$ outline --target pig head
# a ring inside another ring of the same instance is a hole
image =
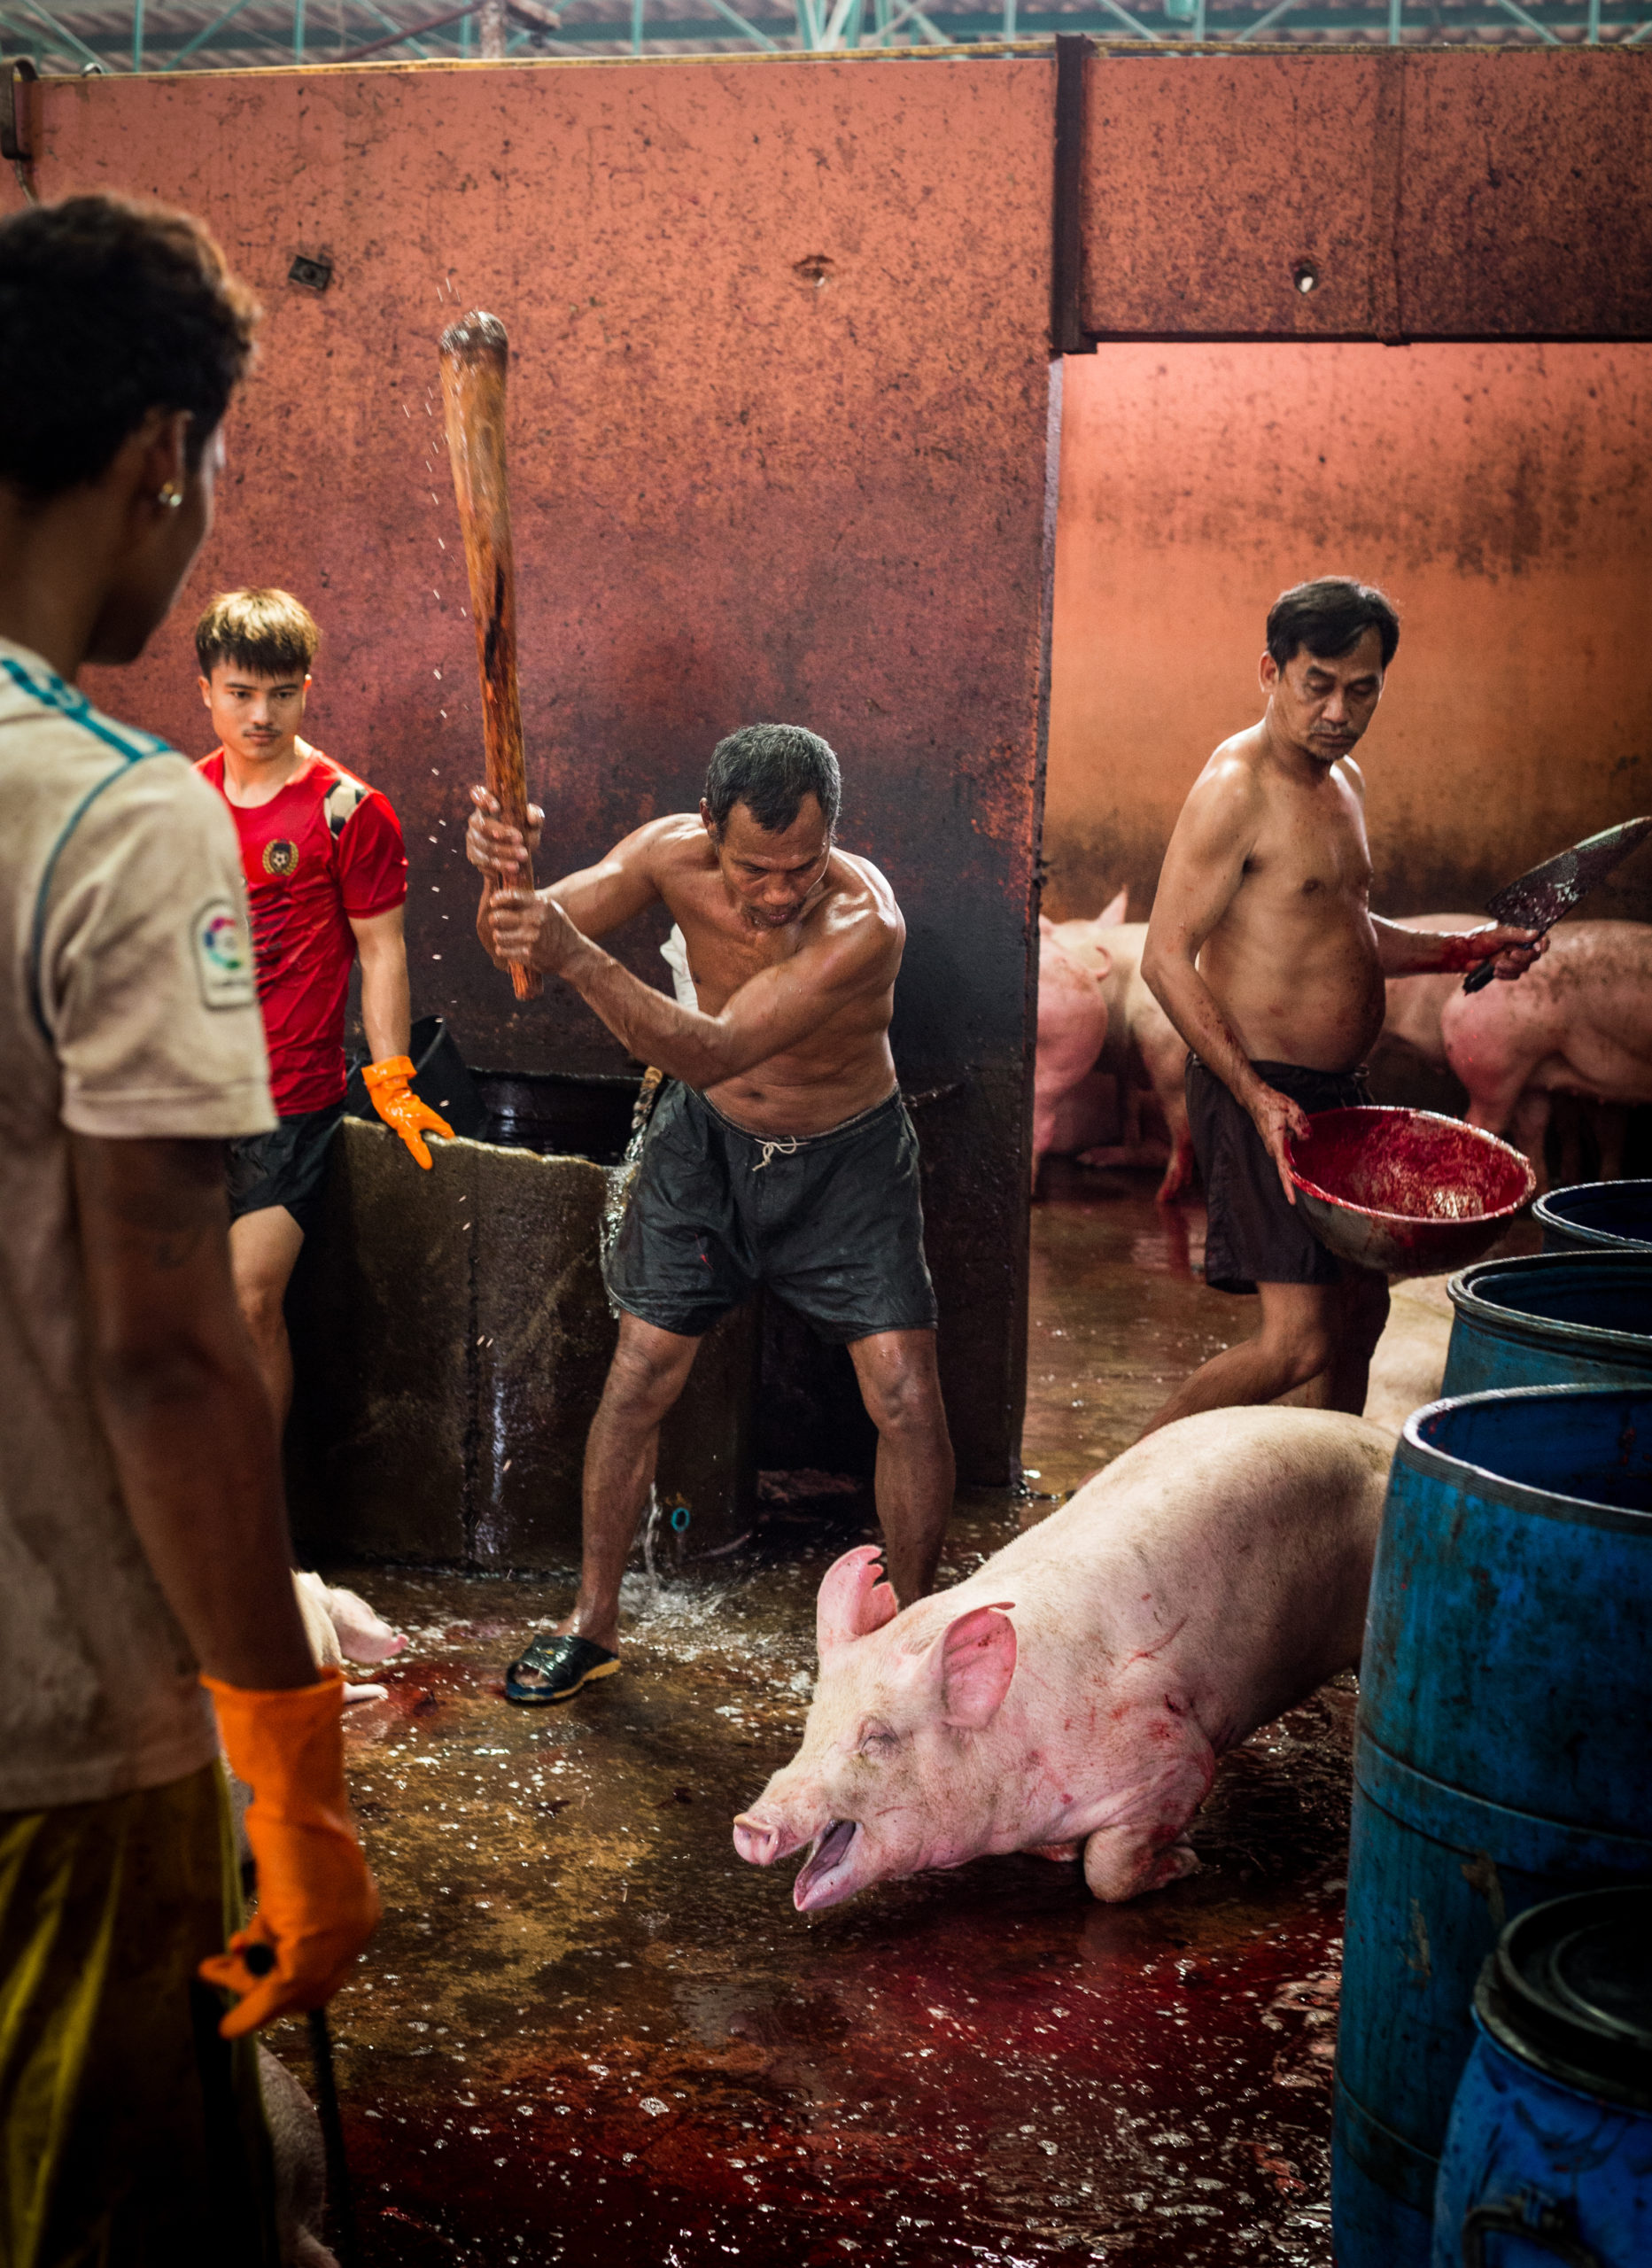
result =
[[[1110,953],[1096,934],[1102,924],[1066,923],[1059,929],[1041,914],[1037,1029],[1035,1073],[1033,1184],[1035,1188],[1042,1159],[1057,1144],[1059,1105],[1091,1071],[1107,1038],[1108,1012],[1105,985],[1111,966]]]
[[[811,1845],[794,1887],[794,1904],[802,1912],[835,1905],[879,1880],[958,1865],[999,1844],[1006,1797],[1006,1776],[993,1731],[1016,1670],[1016,1634],[1004,1605],[981,1605],[947,1619],[930,1614],[900,1619],[875,1546],[864,1546],[838,1559],[823,1581],[816,1609],[819,1674],[800,1751],[733,1825],[736,1848],[750,1862],[766,1866]]]

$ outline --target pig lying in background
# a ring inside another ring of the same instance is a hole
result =
[[[1389,1316],[1371,1361],[1363,1419],[1396,1440],[1414,1410],[1439,1399],[1454,1316],[1446,1276],[1395,1280],[1391,1285]]]
[[[1041,914],[1038,1001],[1035,1076],[1032,1184],[1035,1192],[1044,1155],[1075,1142],[1074,1131],[1061,1123],[1062,1101],[1090,1072],[1106,1038],[1108,1013],[1103,985],[1110,965],[1108,952],[1090,934],[1094,925],[1074,923],[1055,926]]]
[[[1010,1851],[1082,1860],[1087,1884],[1098,1899],[1122,1901],[1187,1876],[1198,1863],[1186,1835],[1222,1754],[1357,1659],[1392,1442],[1352,1416],[1267,1407],[1206,1412],[1171,1425],[1137,1444],[966,1581],[898,1612],[873,1546],[857,1548],[829,1569],[818,1596],[818,1678],[800,1751],[733,1825],[736,1850],[763,1866],[808,1847],[793,1893],[800,1912],[834,1906],[874,1883]]]
[[[1081,1162],[1090,1164],[1134,1163],[1158,1152],[1144,1142],[1139,1121],[1144,1077],[1165,1120],[1170,1149],[1155,1201],[1168,1204],[1191,1188],[1196,1170],[1183,1088],[1188,1048],[1140,973],[1148,924],[1125,921],[1126,894],[1121,891],[1098,918],[1113,964],[1106,986],[1111,1035],[1116,1042],[1121,1065],[1121,1093],[1126,1100],[1123,1155],[1101,1148],[1081,1153]]]
[[[1102,990],[1106,1009],[1105,1045],[1077,1080],[1066,1076],[1050,1118],[1043,1151],[1078,1155],[1082,1163],[1097,1167],[1166,1166],[1156,1201],[1170,1202],[1190,1187],[1195,1169],[1183,1084],[1188,1049],[1140,974],[1147,924],[1126,922],[1127,894],[1121,890],[1097,917],[1049,924],[1046,951],[1073,958],[1099,954],[1106,962]],[[1140,1122],[1145,1083],[1164,1116],[1170,1146],[1144,1138]],[[1041,1008],[1038,1076],[1043,1075],[1044,1050],[1042,1005],[1045,952],[1041,951]],[[1116,1093],[1122,1115],[1121,1142],[1106,1139],[1114,1130]],[[1097,1072],[1106,1084],[1105,1094],[1095,1087]]]
[[[406,1648],[408,1640],[391,1628],[365,1601],[348,1590],[327,1586],[317,1573],[306,1572],[294,1574],[295,1591],[313,1653],[320,1668],[343,1667],[345,1660],[376,1665],[393,1658]],[[345,1684],[345,1704],[386,1698],[388,1689],[382,1684]]]
[[[1474,996],[1462,993],[1461,975],[1427,975],[1389,981],[1384,1030],[1413,1045],[1437,1068],[1449,1068],[1469,1091],[1468,1122],[1512,1140],[1529,1157],[1545,1187],[1543,1151],[1552,1092],[1572,1092],[1609,1107],[1652,1102],[1652,925],[1615,920],[1563,921],[1550,934],[1548,952],[1516,982],[1493,982]],[[1481,926],[1485,916],[1438,914],[1414,918],[1403,926],[1432,931]],[[1617,1154],[1602,1160],[1604,1178],[1621,1171],[1622,1130],[1617,1131]]]

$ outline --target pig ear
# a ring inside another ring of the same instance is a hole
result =
[[[950,1725],[975,1730],[982,1729],[995,1715],[1009,1689],[1018,1657],[1014,1627],[997,1606],[983,1606],[954,1619],[938,1641],[936,1668],[943,1720]]]
[[[1038,918],[1041,938],[1048,938],[1053,932],[1053,924],[1050,919],[1041,913]]]
[[[1111,972],[1113,958],[1108,950],[1098,943],[1092,942],[1092,949],[1097,963],[1096,973],[1098,979],[1105,979]]]
[[[817,1645],[823,1658],[832,1648],[873,1633],[894,1618],[898,1611],[895,1596],[886,1580],[878,1546],[861,1546],[838,1558],[823,1579],[817,1600]]]
[[[1124,924],[1128,918],[1128,885],[1117,893],[1097,917],[1098,926],[1113,926]]]

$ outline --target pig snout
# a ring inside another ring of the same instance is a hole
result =
[[[740,1856],[752,1865],[769,1866],[817,1845],[835,1823],[818,1782],[811,1775],[778,1775],[748,1808],[738,1816],[733,1824],[733,1841]]]
[[[751,1814],[741,1814],[733,1821],[733,1838],[738,1855],[749,1863],[760,1866],[772,1865],[780,1856],[784,1846],[782,1829]]]

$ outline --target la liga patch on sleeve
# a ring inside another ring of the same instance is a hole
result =
[[[244,917],[231,898],[220,896],[208,900],[195,914],[191,927],[191,944],[204,1005],[209,1009],[242,1008],[256,1005],[254,967],[250,940]]]

